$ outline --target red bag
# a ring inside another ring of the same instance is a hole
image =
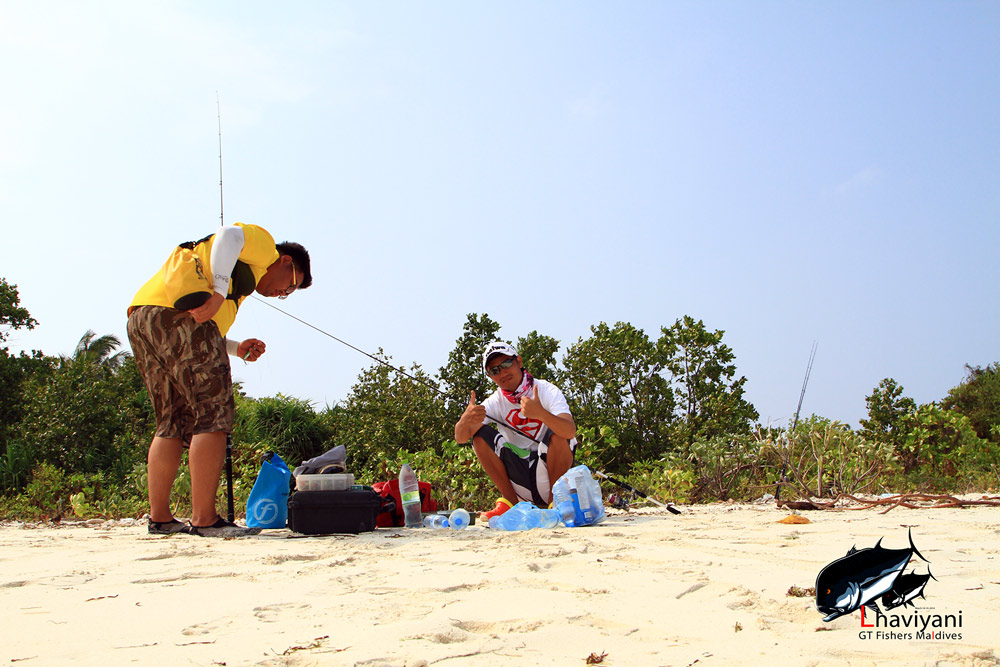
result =
[[[371,486],[376,493],[383,497],[392,499],[395,503],[395,510],[384,512],[377,517],[375,526],[382,527],[404,526],[404,519],[398,478],[389,481],[376,483]],[[422,513],[429,513],[437,511],[438,506],[436,501],[431,498],[431,484],[427,482],[417,482],[420,496],[420,504]]]

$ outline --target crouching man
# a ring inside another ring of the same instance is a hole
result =
[[[487,345],[482,358],[483,370],[497,386],[497,390],[481,404],[476,404],[475,391],[471,392],[469,403],[454,429],[455,440],[462,444],[472,438],[474,450],[482,466],[501,495],[494,509],[481,515],[484,520],[502,514],[520,500],[529,501],[540,507],[548,507],[551,502],[551,485],[572,466],[574,458],[576,427],[564,395],[554,384],[534,377],[523,367],[521,358],[512,346],[503,342],[493,342]]]

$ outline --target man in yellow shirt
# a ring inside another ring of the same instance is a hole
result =
[[[243,301],[254,291],[263,296],[283,298],[312,284],[309,254],[300,244],[288,242],[276,244],[270,234],[259,226],[236,223],[196,242],[180,244],[157,273],[137,293],[129,307],[127,331],[135,359],[147,387],[157,420],[156,434],[149,448],[147,473],[150,508],[149,532],[156,534],[183,532],[205,536],[238,536],[260,531],[237,526],[220,517],[216,508],[216,496],[225,458],[227,435],[231,432],[234,418],[232,383],[228,354],[255,362],[266,350],[264,342],[253,337],[240,341],[225,338]],[[173,518],[169,494],[181,462],[184,445],[188,443],[191,478],[192,516],[189,526]]]

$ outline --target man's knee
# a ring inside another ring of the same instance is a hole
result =
[[[551,460],[553,456],[560,460],[568,460],[572,461],[574,453],[569,443],[569,440],[553,434],[550,438],[547,447],[547,458]]]
[[[574,460],[574,453],[567,439],[553,435],[548,444],[546,456],[546,465],[550,479],[550,483],[553,483],[564,474],[572,467]]]
[[[472,444],[474,452],[481,458],[484,456],[491,456],[497,458],[499,458],[492,444],[488,442],[482,437],[476,434],[472,439]]]

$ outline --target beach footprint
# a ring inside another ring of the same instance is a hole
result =
[[[232,624],[232,621],[224,618],[206,622],[193,624],[183,629],[180,633],[186,636],[202,636],[217,632],[220,629]]]
[[[448,645],[446,644],[462,643],[474,638],[471,634],[457,627],[454,626],[443,632],[435,632],[427,634],[410,637],[410,639],[422,639],[434,643]]]
[[[289,610],[304,610],[308,609],[312,606],[307,603],[300,604],[286,603],[274,603],[276,604],[255,607],[253,611],[255,617],[261,621],[267,623],[273,623],[278,621],[282,612]]]
[[[550,623],[543,620],[525,621],[501,621],[497,622],[465,621],[457,620],[452,623],[453,627],[469,633],[494,636],[530,633]]]

